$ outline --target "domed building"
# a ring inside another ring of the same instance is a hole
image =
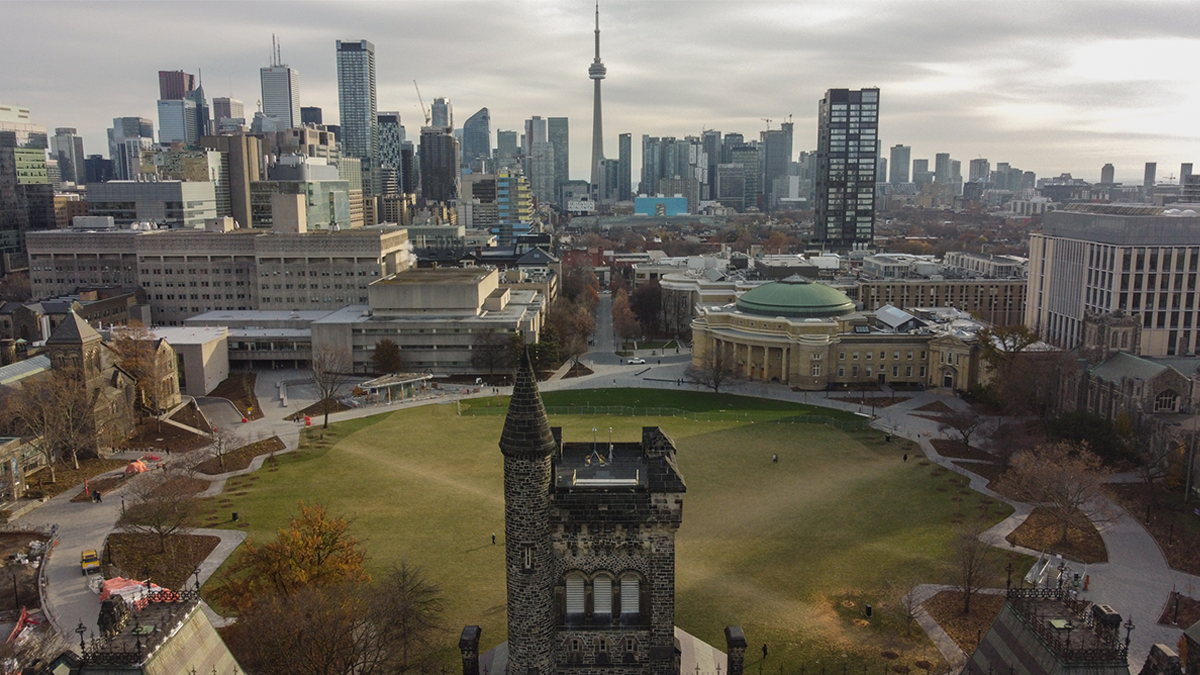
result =
[[[859,312],[854,301],[837,289],[794,275],[784,280],[763,284],[743,293],[734,303],[721,306],[699,306],[693,323],[693,366],[701,370],[724,366],[749,379],[781,382],[808,391],[858,383],[902,384],[914,386],[941,386],[966,390],[978,383],[980,374],[979,353],[973,331],[983,326],[971,321],[941,324],[923,321],[904,311],[887,305],[874,312]]]

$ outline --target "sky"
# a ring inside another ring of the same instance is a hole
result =
[[[909,144],[914,160],[947,151],[964,166],[979,156],[1052,177],[1064,172],[1095,182],[1104,163],[1114,163],[1117,180],[1141,184],[1144,162],[1157,161],[1160,182],[1179,175],[1181,162],[1200,162],[1200,3],[1193,0],[1078,1],[880,0],[601,0],[601,55],[609,73],[602,86],[606,157],[616,157],[618,133],[634,134],[634,182],[639,178],[641,136],[694,136],[709,128],[750,137],[791,117],[795,152],[816,148],[818,102],[828,88],[880,87],[880,136],[883,146]],[[436,97],[451,98],[457,124],[487,106],[495,129],[520,129],[532,115],[570,117],[572,178],[587,178],[590,157],[594,4],[589,0],[392,0],[388,2],[235,2],[195,0],[31,2],[0,0],[5,28],[0,48],[0,102],[29,107],[36,124],[79,128],[88,154],[107,153],[106,130],[115,116],[143,116],[156,121],[159,70],[201,71],[206,95],[242,99],[250,117],[260,94],[259,68],[269,65],[272,33],[280,40],[283,61],[299,71],[301,105],[322,107],[326,123],[338,123],[334,40],[371,40],[376,47],[378,110],[399,110],[411,140],[423,120],[412,80],[418,80],[426,106]]]

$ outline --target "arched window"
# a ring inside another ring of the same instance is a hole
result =
[[[637,663],[638,640],[633,637],[626,637],[623,641],[623,654],[622,661],[625,663]]]
[[[565,582],[565,610],[568,621],[582,619],[586,612],[586,605],[585,578],[579,574],[573,574],[566,577]]]
[[[607,638],[601,637],[596,640],[596,650],[595,661],[597,664],[606,665],[612,663],[612,657],[613,647],[611,641]]]
[[[603,573],[593,578],[593,616],[596,624],[611,622],[613,599],[613,581],[611,577]]]
[[[641,579],[633,573],[627,573],[620,578],[620,601],[621,621],[623,625],[635,624],[639,622],[641,606]]]
[[[1155,400],[1154,408],[1155,412],[1175,412],[1178,401],[1178,395],[1173,389],[1168,389],[1159,393]]]

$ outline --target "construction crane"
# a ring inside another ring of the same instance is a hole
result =
[[[773,120],[769,118],[759,118],[762,120],[766,122],[768,132],[770,129],[770,125]]]
[[[431,125],[431,115],[424,105],[420,92],[419,87],[416,80],[414,79],[414,86],[418,95],[421,109],[424,116],[425,124],[427,127]]]

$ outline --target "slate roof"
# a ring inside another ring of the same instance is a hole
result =
[[[0,385],[8,385],[51,369],[51,361],[47,355],[39,355],[4,367],[0,367]]]
[[[541,248],[534,248],[521,257],[517,262],[518,265],[528,265],[551,264],[560,262],[559,259]]]
[[[553,454],[556,445],[549,425],[548,418],[537,385],[536,375],[527,349],[522,353],[508,410],[499,445],[503,453],[507,456],[531,458]]]
[[[1146,359],[1123,352],[1119,352],[1102,363],[1092,368],[1091,374],[1106,381],[1118,383],[1127,378],[1134,379],[1148,380],[1166,370],[1169,367]]]
[[[71,311],[64,320],[53,332],[46,342],[47,345],[62,344],[82,344],[102,340],[100,334],[75,312]]]

